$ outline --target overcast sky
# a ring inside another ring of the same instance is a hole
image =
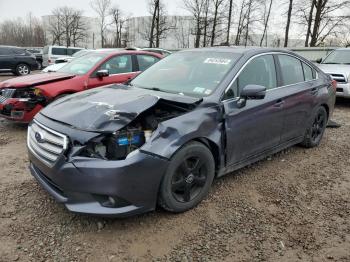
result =
[[[39,16],[50,14],[55,7],[68,5],[67,6],[73,7],[84,10],[84,15],[89,16],[95,16],[94,12],[91,9],[89,4],[90,0],[0,0],[0,20],[8,19],[9,18],[24,17],[30,12],[35,16],[41,17]],[[134,16],[141,16],[147,14],[147,0],[112,0],[112,4],[116,4],[126,13],[131,14]],[[166,0],[166,6],[169,14],[185,14],[185,11],[182,7],[182,0]]]

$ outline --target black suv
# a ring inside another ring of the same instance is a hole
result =
[[[37,69],[37,63],[35,55],[32,54],[24,49],[16,47],[8,46],[0,46],[0,72],[11,72],[17,75],[29,75],[31,70]]]

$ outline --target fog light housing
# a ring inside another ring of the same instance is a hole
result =
[[[94,195],[95,199],[101,204],[101,206],[109,208],[119,208],[131,205],[131,203],[121,198],[116,196],[100,195]]]

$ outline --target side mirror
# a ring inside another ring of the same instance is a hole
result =
[[[109,76],[109,71],[107,70],[100,70],[96,72],[96,76],[99,78],[101,78]]]
[[[264,99],[264,98],[266,94],[266,87],[259,85],[246,85],[241,92],[240,97],[243,99],[247,99],[245,100],[251,99],[255,100]]]
[[[318,58],[318,59],[314,61],[319,64],[321,63],[323,59],[322,58]]]

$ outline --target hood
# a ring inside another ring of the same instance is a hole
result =
[[[350,65],[344,64],[318,64],[317,66],[324,72],[328,74],[343,74],[347,79],[350,74]]]
[[[54,72],[56,73],[43,73],[30,75],[26,76],[18,77],[7,80],[4,81],[0,83],[0,88],[17,88],[28,87],[37,85],[41,85],[53,82],[65,80],[71,78],[72,78],[76,75],[73,74],[61,73]]]
[[[195,98],[174,94],[160,92],[122,85],[112,85],[98,88],[65,97],[54,102],[49,105],[39,113],[53,120],[69,125],[74,128],[86,131],[97,132],[114,132],[122,128],[128,124],[143,112],[157,104],[159,100],[164,100],[190,108],[202,101],[202,99]]]

